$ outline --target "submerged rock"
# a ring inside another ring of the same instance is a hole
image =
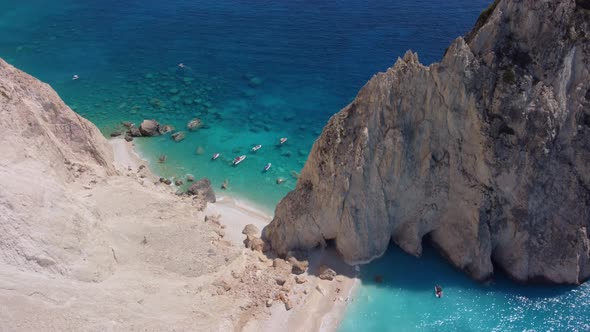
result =
[[[165,134],[173,131],[176,129],[173,126],[169,125],[163,125],[165,126],[160,126],[159,130],[160,134]]]
[[[197,118],[195,118],[188,122],[187,127],[190,130],[195,130],[200,128],[202,124],[201,120]]]
[[[590,128],[589,124],[590,94],[590,30],[585,11],[577,7],[575,0],[556,1],[500,0],[482,15],[471,33],[454,41],[440,62],[427,67],[419,63],[417,54],[409,52],[384,73],[377,74],[361,89],[355,100],[331,119],[314,145],[296,186],[277,206],[274,220],[264,230],[265,237],[279,254],[284,255],[292,248],[312,248],[328,239],[333,240],[338,251],[347,261],[366,261],[382,255],[392,240],[408,253],[420,256],[424,239],[428,240],[455,266],[479,281],[489,278],[497,266],[515,280],[578,284],[590,277]]]
[[[260,86],[263,82],[263,80],[261,78],[257,77],[251,77],[253,78],[249,79],[248,84],[250,87],[256,87]]]
[[[185,137],[185,133],[181,131],[179,132],[177,132],[171,135],[172,139],[176,142],[178,142],[182,141]]]
[[[256,236],[261,233],[260,232],[258,228],[254,225],[252,224],[247,224],[242,231],[242,234],[247,235],[251,235]]]

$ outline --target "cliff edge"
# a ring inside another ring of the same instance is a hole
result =
[[[453,264],[477,280],[489,278],[495,269],[502,269],[515,280],[578,284],[590,277],[590,66],[590,14],[584,1],[520,0],[499,0],[483,12],[474,29],[466,38],[457,38],[447,50],[441,62],[426,66],[419,63],[417,54],[408,52],[384,73],[377,74],[364,86],[351,104],[332,117],[313,147],[296,187],[277,206],[274,219],[263,234],[280,255],[292,249],[312,248],[333,239],[338,251],[350,262],[368,261],[384,253],[391,240],[408,253],[419,256],[426,238]]]

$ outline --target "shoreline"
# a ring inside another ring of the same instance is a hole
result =
[[[317,250],[311,253],[309,260],[309,270],[303,274],[309,281],[301,285],[296,285],[299,289],[294,290],[296,306],[288,312],[283,305],[273,305],[270,309],[269,317],[251,319],[243,326],[242,331],[272,331],[281,329],[289,331],[336,331],[343,318],[347,305],[354,294],[359,282],[354,267],[348,264],[338,257],[333,249]],[[222,220],[230,221],[225,229],[227,239],[237,247],[246,250],[243,244],[244,236],[241,232],[245,224],[254,224],[261,230],[271,221],[272,217],[246,200],[239,197],[225,194],[218,197],[217,202],[208,204],[205,214],[221,215]],[[133,142],[128,142],[121,138],[113,138],[108,140],[113,149],[115,164],[117,168],[124,171],[130,167],[135,169],[141,165],[145,165],[148,172],[148,178],[154,181],[158,179],[157,175],[152,172],[149,161],[142,157]],[[319,279],[317,271],[320,266],[326,264],[339,273],[335,280],[329,281]]]
[[[274,208],[263,206],[265,205],[258,204],[249,200],[245,197],[223,190],[219,190],[219,188],[214,188],[218,202],[222,202],[227,200],[230,201],[238,207],[245,209],[272,219],[274,212]],[[128,153],[132,154],[134,159],[141,163],[145,163],[150,170],[151,174],[155,174],[150,166],[150,162],[141,151],[141,145],[136,144],[135,141],[129,142],[124,141],[124,139],[116,137],[108,139],[109,141],[122,140],[129,150]],[[176,187],[173,183],[170,187]]]

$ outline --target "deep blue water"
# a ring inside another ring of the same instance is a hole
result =
[[[292,0],[257,1],[251,0],[89,1],[57,0],[53,1],[29,0],[21,2],[0,0],[0,57],[50,84],[72,108],[98,125],[106,136],[119,127],[121,121],[152,118],[183,131],[190,119],[198,116],[206,126],[177,144],[167,136],[135,140],[139,148],[158,174],[168,177],[182,177],[189,173],[211,179],[218,192],[245,198],[269,211],[291,189],[312,145],[328,118],[351,101],[357,92],[374,73],[386,70],[408,49],[416,50],[424,63],[436,62],[452,40],[468,31],[489,0],[414,1],[410,0],[318,1]],[[419,260],[409,259],[392,250],[385,258],[363,268],[363,285],[342,326],[341,331],[476,330],[587,330],[589,287],[574,289],[524,289],[503,281],[487,288],[474,284],[435,257]],[[448,295],[441,301],[432,301],[431,287],[436,281],[444,285]],[[237,167],[231,167],[228,161],[242,153],[249,157]],[[373,274],[386,274],[385,284],[377,286],[372,283]],[[218,188],[225,179],[229,181],[229,189],[224,193]],[[254,154],[248,150],[256,143],[264,147]],[[209,160],[214,151],[223,155],[217,162]],[[284,146],[276,147],[279,137],[289,137]],[[155,162],[164,153],[168,158],[165,164]],[[269,161],[274,166],[264,174],[262,168]],[[277,186],[278,177],[287,181]],[[74,73],[81,79],[72,81]]]

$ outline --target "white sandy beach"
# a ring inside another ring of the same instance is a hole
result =
[[[301,285],[296,285],[293,290],[295,307],[288,312],[283,304],[276,301],[269,310],[270,314],[257,317],[244,324],[242,331],[335,331],[345,311],[347,302],[351,300],[357,279],[350,277],[355,274],[353,267],[347,265],[340,260],[333,250],[319,251],[313,252],[309,259],[310,265],[309,269],[304,275],[309,281]],[[242,230],[248,224],[255,224],[261,231],[273,218],[241,201],[227,195],[218,197],[217,203],[209,204],[205,212],[208,215],[221,215],[225,229],[225,239],[229,240],[233,245],[244,248]],[[133,144],[122,139],[111,139],[110,142],[113,147],[115,163],[124,170],[128,167],[135,169],[141,164],[148,165],[135,150]],[[340,274],[332,281],[318,279],[318,269],[321,264],[328,265]],[[323,294],[317,289],[322,289]]]

